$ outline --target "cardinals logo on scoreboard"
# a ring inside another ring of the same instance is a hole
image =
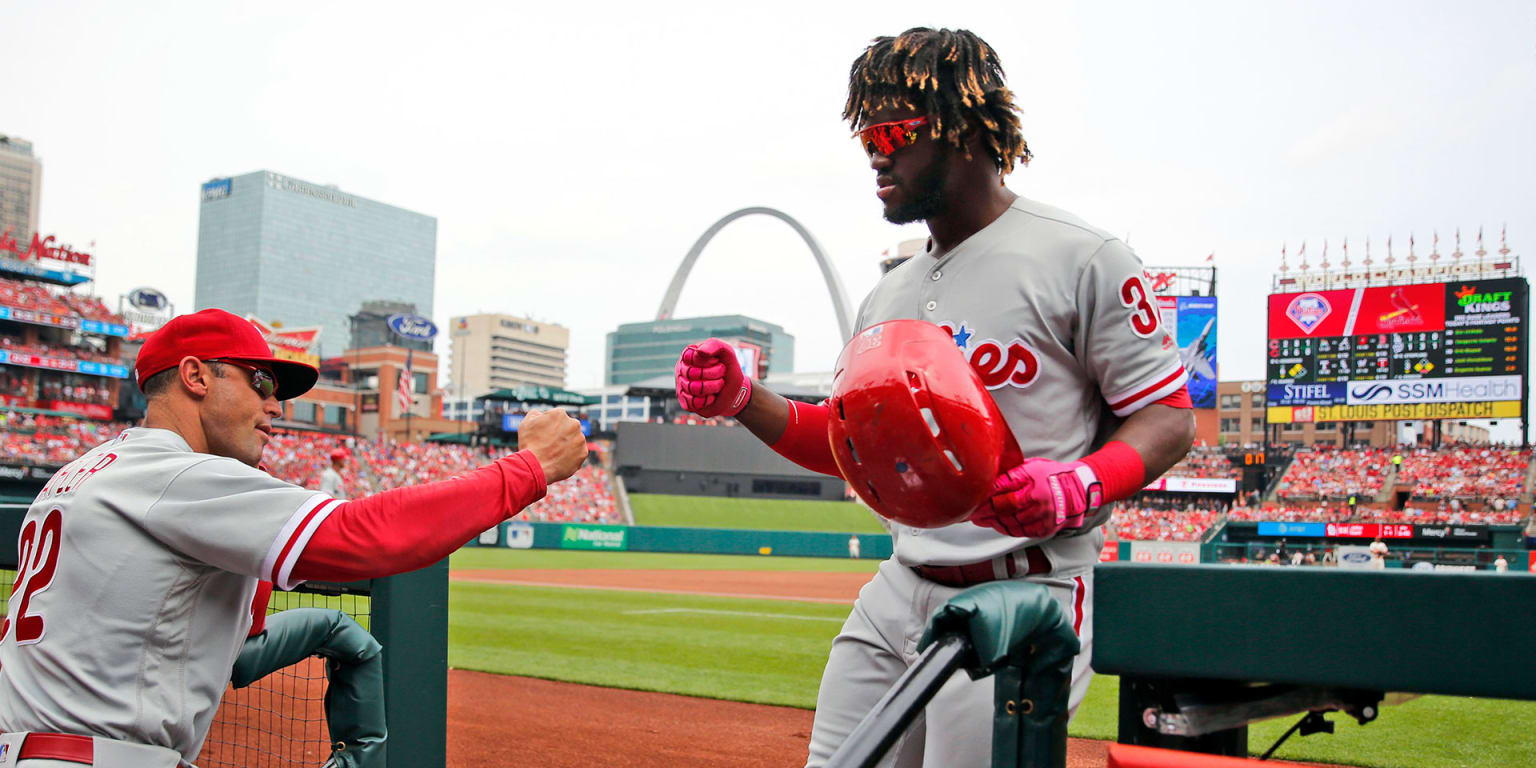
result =
[[[1305,293],[1297,296],[1292,300],[1286,310],[1286,315],[1305,333],[1309,334],[1332,313],[1331,303],[1324,296],[1314,293]]]

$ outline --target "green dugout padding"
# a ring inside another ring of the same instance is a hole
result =
[[[887,559],[892,553],[892,542],[888,534],[869,534],[644,526],[628,526],[527,522],[512,520],[500,525],[494,537],[489,535],[471,542],[469,546],[494,546],[514,548],[565,549],[656,552],[850,558],[850,537],[858,540],[859,559]]]

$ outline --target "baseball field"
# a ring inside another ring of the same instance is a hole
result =
[[[877,562],[869,560],[466,548],[451,558],[449,765],[651,765],[790,766],[802,761],[819,679],[828,649],[861,585],[874,573]],[[1536,765],[1536,703],[1424,696],[1385,710],[1379,720],[1364,727],[1336,714],[1337,734],[1290,738],[1275,757],[1312,762],[1388,767]],[[634,505],[639,524],[875,532],[879,525],[857,505],[825,502],[753,502],[635,496]],[[1093,741],[1115,738],[1117,680],[1099,676],[1071,728],[1072,736]],[[1256,725],[1250,729],[1250,747],[1261,753],[1292,723],[1288,718]],[[1102,744],[1074,742],[1074,765],[1102,761]],[[1509,664],[1533,664],[1528,648],[1511,639]]]

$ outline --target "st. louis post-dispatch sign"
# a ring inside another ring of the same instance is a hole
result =
[[[1520,418],[1525,398],[1528,352],[1528,285],[1523,277],[1275,294],[1269,297],[1267,355],[1267,422],[1280,424],[1332,421]]]

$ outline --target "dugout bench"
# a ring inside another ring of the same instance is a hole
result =
[[[1118,742],[1222,755],[1247,756],[1248,723],[1304,713],[1291,732],[1333,732],[1322,711],[1342,711],[1364,724],[1376,718],[1389,692],[1536,700],[1536,668],[1519,654],[1536,640],[1536,575],[1486,572],[1460,573],[1230,565],[1181,566],[1108,563],[1095,567],[1093,667],[1097,672],[1120,675]]]

